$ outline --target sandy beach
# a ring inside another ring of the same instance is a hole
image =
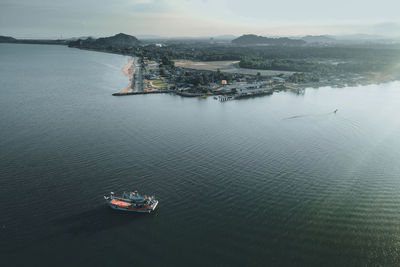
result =
[[[126,63],[122,66],[121,70],[124,74],[125,75],[129,77],[129,84],[124,88],[119,92],[121,93],[128,93],[133,91],[132,88],[132,82],[134,71],[134,66],[133,68],[134,60],[133,58],[129,58]]]

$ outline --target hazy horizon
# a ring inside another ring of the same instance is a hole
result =
[[[375,3],[368,3],[358,0],[349,1],[341,0],[334,2],[324,2],[313,0],[307,0],[293,3],[287,0],[277,2],[249,0],[244,3],[237,0],[198,1],[184,0],[118,0],[110,2],[105,0],[89,0],[82,2],[75,0],[67,1],[51,0],[22,0],[17,2],[10,0],[2,0],[0,4],[0,35],[12,36],[18,38],[67,38],[85,36],[108,36],[121,32],[132,35],[155,35],[163,37],[200,37],[226,35],[232,35],[239,36],[243,34],[252,33],[265,36],[341,35],[362,34],[379,35],[387,37],[400,37],[400,20],[397,13],[397,8],[399,4],[392,0],[385,0]]]

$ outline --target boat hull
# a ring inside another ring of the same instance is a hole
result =
[[[140,208],[126,207],[122,207],[118,205],[113,204],[109,202],[108,203],[109,206],[113,209],[121,211],[134,212],[145,213],[149,213],[155,210],[155,209],[158,205],[158,201],[154,202],[149,208]]]

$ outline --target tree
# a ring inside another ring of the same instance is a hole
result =
[[[174,66],[174,61],[173,61],[168,57],[167,56],[163,56],[161,59],[162,64],[166,66]]]
[[[167,73],[166,74],[166,69],[164,67],[160,67],[160,75],[164,77],[165,77]]]

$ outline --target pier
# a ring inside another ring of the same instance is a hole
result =
[[[174,91],[170,90],[159,90],[155,91],[143,91],[135,92],[119,93],[114,93],[111,95],[116,96],[120,96],[135,95],[152,94],[158,94],[171,93]]]

